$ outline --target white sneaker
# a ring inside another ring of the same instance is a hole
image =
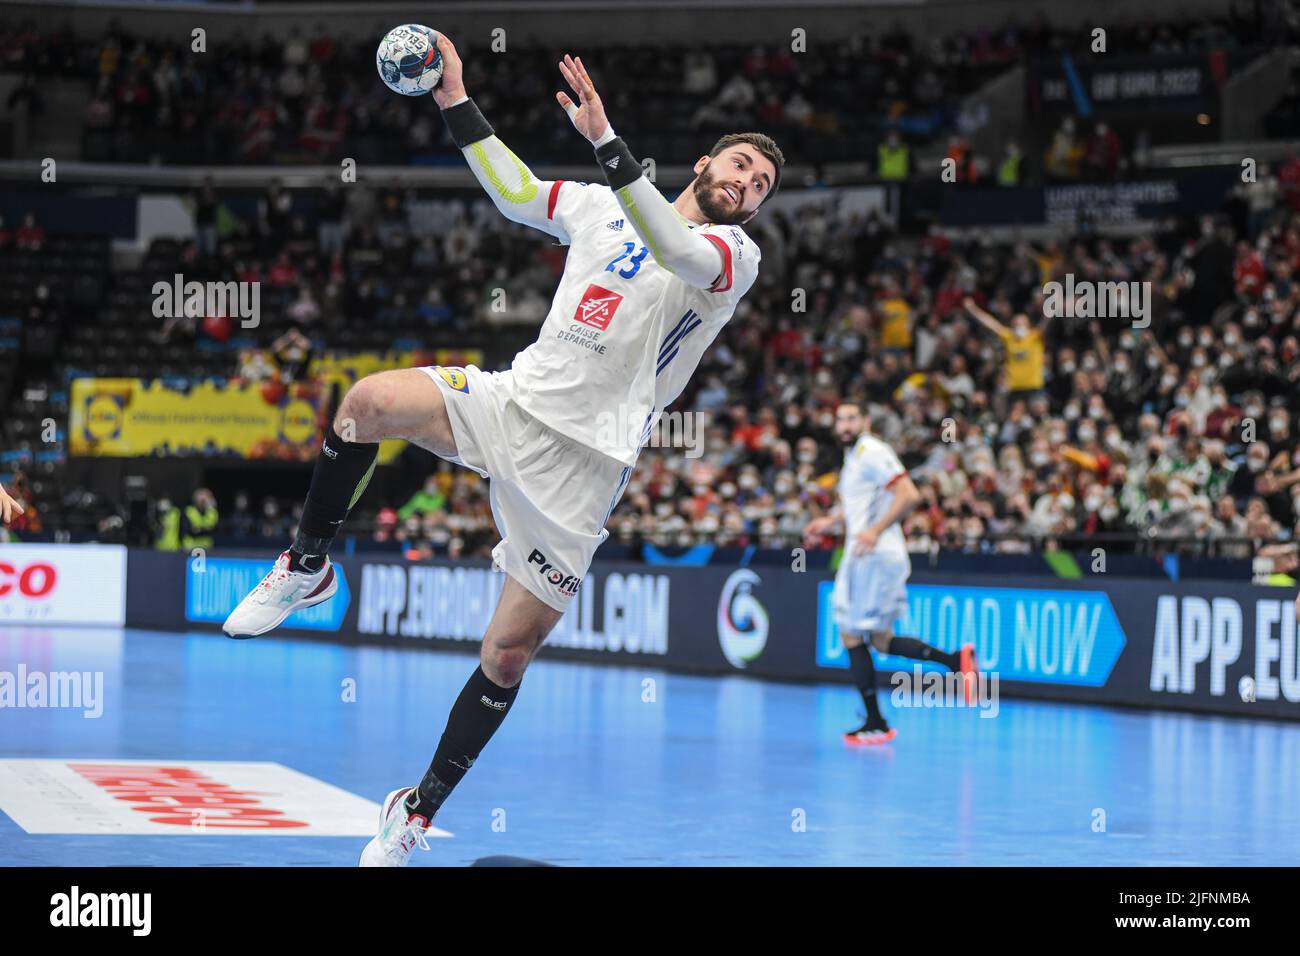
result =
[[[291,571],[289,567],[290,554],[287,550],[280,555],[273,568],[230,614],[223,625],[223,630],[232,637],[252,637],[266,633],[277,626],[294,611],[324,602],[337,592],[338,584],[336,572],[327,556],[320,571],[314,573]]]
[[[393,791],[387,796],[381,809],[379,832],[363,849],[358,867],[406,867],[413,849],[429,850],[429,845],[424,837],[430,823],[424,816],[408,812],[405,806],[406,795],[414,788],[404,787]]]

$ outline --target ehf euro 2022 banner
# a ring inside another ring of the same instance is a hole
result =
[[[948,651],[972,642],[986,671],[998,676],[999,694],[1300,719],[1300,659],[1292,591],[1235,582],[1180,582],[1114,578],[1084,582],[944,575],[918,570],[910,581],[907,608],[895,627],[898,634],[917,636]],[[704,673],[743,673],[775,679],[847,682],[847,658],[831,614],[831,580],[817,571],[798,573],[783,566],[676,567],[597,561],[542,651],[543,656],[619,663]],[[428,648],[472,648],[485,631],[505,578],[483,562],[406,562],[397,557],[339,557],[340,593],[333,601],[286,621],[285,631],[338,640]],[[181,629],[217,626],[271,564],[272,556],[208,555],[202,560],[133,549],[128,580],[127,625]],[[880,670],[912,671],[917,662],[879,655]]]

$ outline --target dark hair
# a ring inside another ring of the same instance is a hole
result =
[[[733,133],[722,136],[714,145],[709,154],[711,158],[716,156],[723,150],[738,143],[743,143],[753,146],[766,158],[774,164],[775,176],[768,198],[777,192],[780,184],[781,172],[785,159],[781,150],[770,136],[762,133],[751,132],[749,133]]]

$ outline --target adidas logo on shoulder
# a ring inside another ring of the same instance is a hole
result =
[[[614,231],[619,231],[623,229],[625,224],[625,220],[621,218],[607,223],[607,228]]]

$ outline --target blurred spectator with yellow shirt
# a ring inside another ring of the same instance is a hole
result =
[[[966,311],[982,325],[999,337],[1004,351],[1004,381],[1010,400],[1031,398],[1043,389],[1045,384],[1045,329],[1050,319],[1046,319],[1037,327],[1032,326],[1027,315],[1021,311],[1014,316],[1009,327],[981,308],[969,297],[962,301]]]
[[[880,319],[881,346],[886,349],[896,349],[910,352],[913,342],[912,323],[913,311],[911,306],[903,296],[897,280],[891,277],[884,282],[883,298],[877,303],[877,309]]]

